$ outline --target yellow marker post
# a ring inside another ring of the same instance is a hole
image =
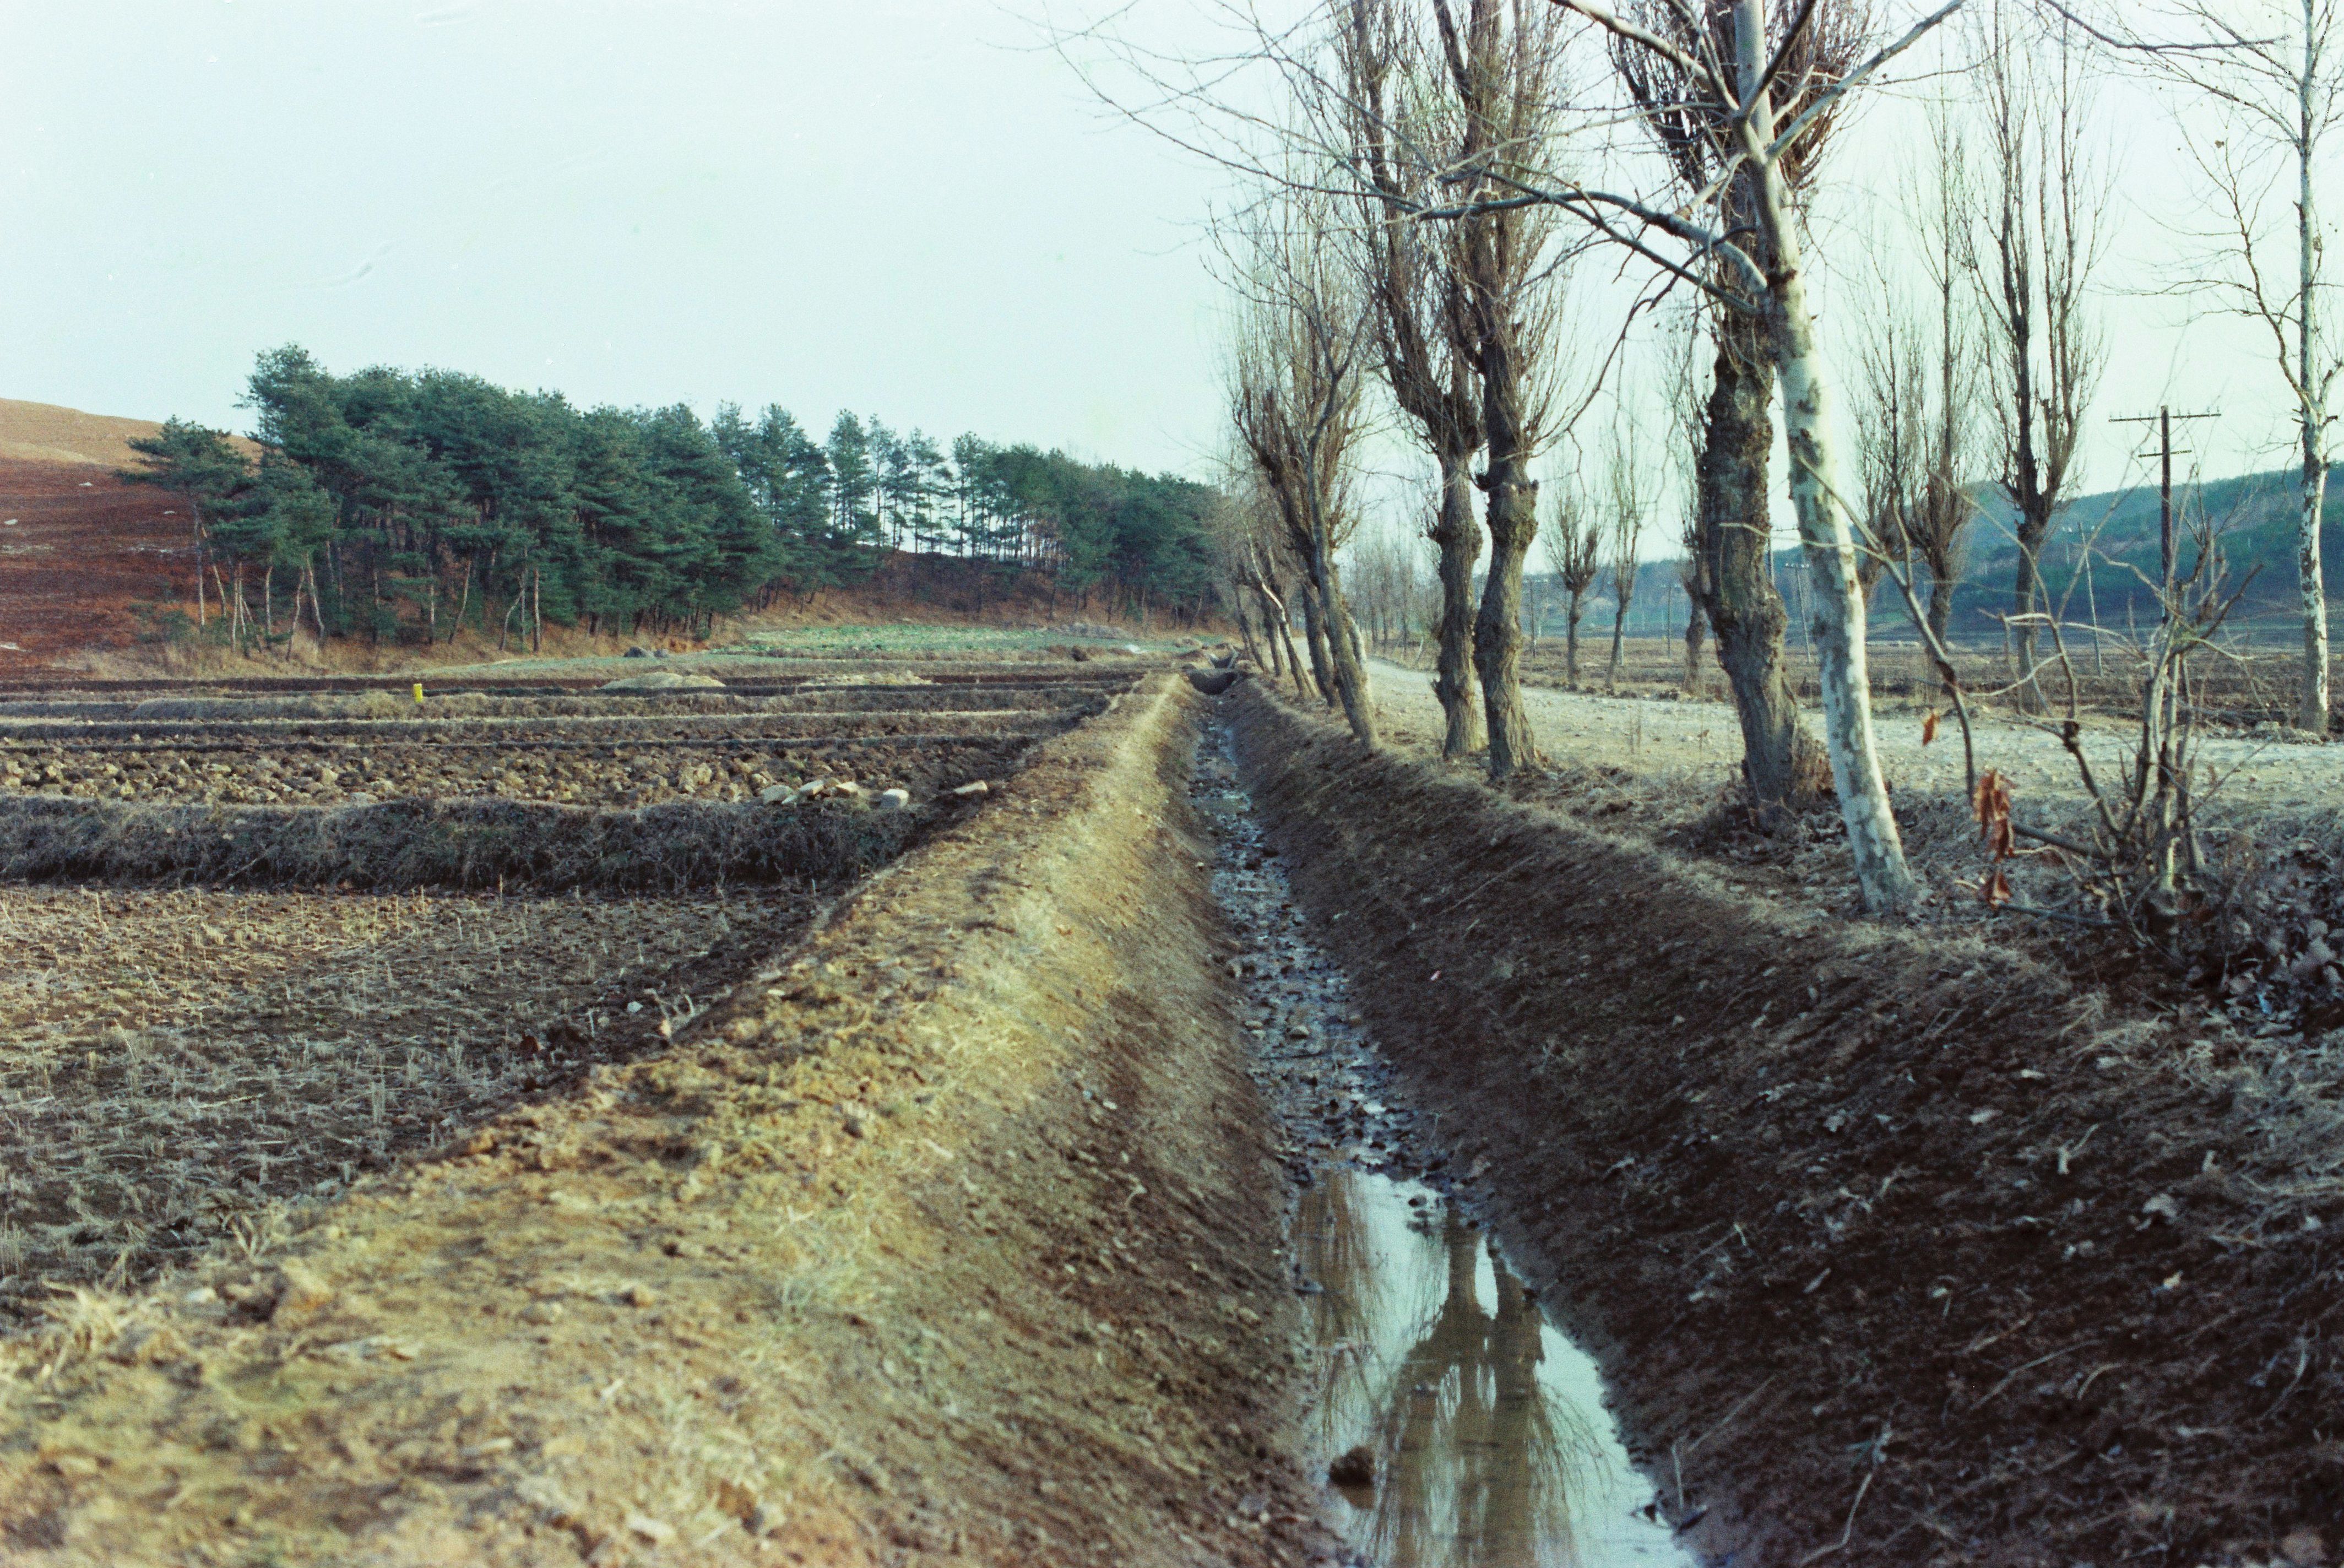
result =
[[[425,697],[423,685],[419,682],[413,684],[413,700],[419,706],[424,703]]]

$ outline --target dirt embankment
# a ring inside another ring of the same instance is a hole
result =
[[[2344,1219],[2340,1052],[2232,1033],[2224,1023],[2127,1021],[2057,975],[1982,944],[1847,924],[1734,895],[1717,875],[1648,846],[1604,835],[1392,755],[1364,756],[1331,724],[1245,687],[1234,696],[1248,779],[1323,940],[1358,978],[1374,1035],[1397,1057],[1525,1255],[1559,1284],[1588,1341],[1608,1357],[1624,1420],[1695,1544],[1736,1563],[1792,1563],[1844,1539],[1836,1562],[2066,1564],[2155,1553],[2158,1562],[2329,1562],[2344,1505],[2336,1223]]]
[[[733,1562],[1242,1564],[1298,1560],[1302,1495],[1270,1455],[1294,1307],[1278,1262],[1277,1180],[1216,972],[1226,956],[1181,795],[1192,698],[1159,678],[1091,724],[1052,742],[972,820],[932,836],[656,1058],[595,1074],[580,1098],[509,1116],[473,1138],[467,1155],[367,1184],[304,1229],[149,1298],[74,1297],[46,1335],[0,1343],[0,1559],[26,1564],[247,1561],[385,1564]]]

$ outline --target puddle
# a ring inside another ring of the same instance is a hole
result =
[[[1359,1023],[1344,975],[1308,939],[1275,851],[1265,843],[1227,752],[1226,732],[1214,725],[1201,742],[1191,793],[1221,829],[1214,884],[1242,947],[1233,964],[1254,1048],[1252,1072],[1278,1118],[1285,1164],[1298,1190],[1291,1263],[1309,1335],[1302,1352],[1306,1404],[1298,1422],[1300,1464],[1321,1481],[1320,1520],[1351,1547],[1350,1563],[1381,1568],[1584,1568],[1694,1564],[1659,1515],[1652,1483],[1630,1462],[1603,1400],[1598,1367],[1559,1330],[1450,1189],[1449,1156],[1411,1112]]]
[[[1605,1408],[1598,1368],[1557,1329],[1474,1223],[1435,1190],[1420,1183],[1335,1166],[1303,1195],[1296,1225],[1297,1259],[1303,1276],[1323,1288],[1307,1304],[1319,1379],[1305,1420],[1306,1462],[1318,1476],[1346,1454],[1371,1481],[1327,1486],[1320,1516],[1370,1563],[1398,1568],[1484,1564],[1518,1568],[1599,1568],[1614,1563],[1690,1564],[1667,1526],[1648,1515],[1654,1488],[1631,1466]]]

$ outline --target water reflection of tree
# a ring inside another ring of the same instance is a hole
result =
[[[1540,1382],[1544,1323],[1537,1305],[1510,1271],[1495,1267],[1496,1310],[1486,1310],[1476,1282],[1483,1255],[1480,1237],[1443,1206],[1439,1236],[1413,1237],[1377,1225],[1375,1196],[1339,1178],[1329,1183],[1315,1208],[1326,1296],[1316,1298],[1322,1343],[1353,1348],[1332,1358],[1320,1414],[1329,1447],[1369,1422],[1379,1482],[1369,1508],[1368,1545],[1375,1562],[1395,1568],[1562,1568],[1579,1562],[1571,1497],[1601,1459],[1597,1441],[1576,1411],[1551,1403]],[[1377,1268],[1373,1254],[1379,1242],[1422,1250],[1421,1268]]]

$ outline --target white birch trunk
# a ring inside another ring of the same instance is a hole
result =
[[[1916,893],[1879,764],[1870,714],[1864,612],[1834,434],[1828,374],[1815,342],[1787,188],[1778,166],[1761,160],[1762,220],[1773,254],[1768,293],[1769,330],[1783,402],[1791,496],[1809,568],[1812,594],[1812,640],[1818,658],[1825,743],[1861,895],[1873,914],[1893,914],[1909,905]],[[1738,0],[1737,39],[1746,100],[1757,86],[1764,38],[1763,0]],[[1757,154],[1775,135],[1765,96],[1755,95],[1745,129],[1746,144]]]
[[[2314,734],[2327,734],[2329,711],[2329,638],[2320,539],[2325,484],[2325,377],[2317,360],[2317,237],[2310,160],[2317,131],[2313,98],[2319,33],[2311,0],[2305,0],[2303,69],[2298,80],[2299,248],[2298,382],[2302,450],[2299,557],[2304,654],[2298,726]]]

